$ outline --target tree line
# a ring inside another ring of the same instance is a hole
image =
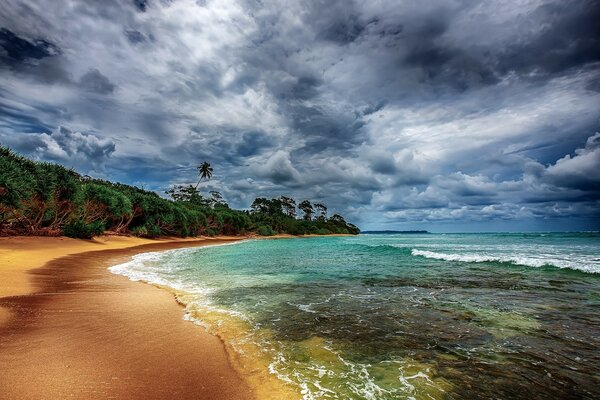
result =
[[[145,237],[174,236],[183,237],[205,235],[233,235],[255,233],[266,236],[281,233],[287,233],[295,235],[343,233],[356,234],[360,232],[356,226],[346,222],[341,215],[327,216],[327,207],[323,204],[303,200],[296,205],[295,199],[284,196],[272,199],[258,198],[252,203],[250,210],[232,210],[219,192],[211,191],[207,197],[198,190],[199,183],[212,177],[213,169],[207,161],[198,166],[198,182],[194,185],[175,185],[166,192],[170,199],[161,197],[157,193],[132,186],[89,177],[57,164],[33,161],[16,154],[8,148],[0,146],[0,235],[64,235],[73,237],[88,238],[107,232]],[[297,216],[297,209],[303,213],[301,217]]]

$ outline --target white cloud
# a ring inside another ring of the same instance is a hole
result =
[[[236,206],[247,206],[250,195],[275,196],[283,194],[314,198],[364,224],[423,220],[519,218],[589,212],[598,198],[599,160],[598,133],[582,144],[598,127],[600,93],[589,88],[598,78],[597,59],[569,53],[593,38],[576,39],[577,29],[562,41],[541,41],[543,54],[566,55],[556,72],[527,53],[513,50],[533,45],[556,25],[547,8],[568,18],[588,15],[583,5],[564,11],[562,2],[551,0],[521,0],[507,5],[484,2],[302,2],[191,1],[152,1],[143,13],[126,1],[41,3],[25,0],[6,0],[0,24],[21,37],[51,41],[60,51],[42,60],[62,72],[61,79],[43,80],[38,68],[44,62],[0,65],[0,139],[32,156],[100,170],[104,165],[124,180],[141,184],[150,179],[155,188],[190,180],[196,163],[208,159],[220,175],[218,181]]]
[[[105,163],[115,151],[116,147],[115,142],[109,138],[101,138],[94,135],[71,130],[65,127],[60,126],[49,134],[45,133],[36,133],[24,134],[17,136],[5,137],[8,143],[17,147],[27,149],[30,155],[36,159],[57,161],[70,167],[77,167],[84,172],[101,169]]]
[[[598,132],[588,138],[584,148],[576,149],[574,156],[568,155],[558,160],[555,164],[548,167],[546,171],[546,179],[557,185],[565,187],[570,187],[586,189],[592,189],[600,191],[600,132]]]
[[[252,168],[258,176],[266,179],[276,184],[287,185],[295,185],[299,183],[301,178],[301,175],[291,163],[289,154],[282,150],[279,150],[271,155],[263,164],[256,164],[252,166]]]

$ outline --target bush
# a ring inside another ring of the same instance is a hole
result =
[[[148,222],[143,226],[146,230],[146,236],[144,237],[150,238],[154,238],[158,237],[162,235],[162,231],[161,231],[159,226],[156,224],[152,222]]]
[[[332,234],[330,233],[332,232],[325,228],[321,228],[316,231],[315,234],[320,235],[327,235]]]
[[[263,225],[258,228],[257,233],[261,236],[273,236],[276,232],[269,226],[268,226]]]
[[[88,224],[81,220],[76,220],[68,222],[64,225],[63,230],[63,235],[74,238],[80,238],[91,239],[93,236],[102,234],[104,230],[104,226],[100,221],[96,221]]]
[[[148,232],[145,226],[139,226],[132,229],[132,233],[134,236],[143,237],[147,237],[148,233]]]
[[[308,213],[305,218],[297,219],[295,200],[284,196],[272,199],[258,198],[253,202],[250,211],[240,211],[232,209],[222,202],[220,194],[207,201],[194,186],[179,186],[167,191],[175,201],[162,198],[156,193],[135,187],[81,175],[60,165],[29,160],[0,145],[0,235],[52,235],[63,234],[73,237],[89,238],[106,230],[122,233],[130,232],[141,237],[174,236],[193,236],[203,233],[210,235],[235,235],[254,231],[263,236],[271,236],[278,232],[300,235],[310,233],[325,234],[331,232],[359,233],[359,229],[337,214],[327,219],[324,214],[316,218],[310,218],[312,214],[310,202],[306,201]]]

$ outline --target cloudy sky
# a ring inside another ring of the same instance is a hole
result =
[[[197,163],[208,160],[215,169],[213,180],[201,188],[221,191],[233,207],[247,208],[254,197],[287,195],[321,201],[364,229],[425,229],[439,231],[600,229],[600,2],[587,0],[439,1],[271,1],[129,0],[31,1],[3,0],[0,4],[0,142],[29,157],[62,163],[85,174],[137,185],[162,193],[172,184],[193,182]]]

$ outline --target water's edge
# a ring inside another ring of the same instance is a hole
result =
[[[563,396],[569,392],[584,396],[600,389],[588,379],[598,370],[594,366],[600,320],[597,312],[600,262],[597,256],[597,235],[496,235],[482,236],[451,235],[356,237],[290,241],[248,240],[216,245],[137,254],[126,263],[110,267],[110,272],[160,287],[171,292],[184,309],[183,319],[200,326],[223,341],[233,366],[255,391],[258,398],[349,399],[427,399],[490,397],[533,396],[536,390],[549,396]]]
[[[263,239],[243,239],[233,242],[189,247],[159,251],[139,253],[131,257],[129,261],[109,267],[108,271],[113,274],[123,276],[132,281],[150,285],[173,294],[174,300],[184,308],[182,319],[200,327],[210,334],[218,338],[224,346],[230,362],[237,373],[245,379],[253,391],[257,399],[269,399],[278,400],[284,398],[288,399],[303,398],[298,388],[281,379],[275,371],[271,369],[272,360],[261,353],[260,349],[250,344],[243,349],[233,344],[241,338],[244,338],[251,329],[244,321],[226,313],[199,307],[192,304],[191,300],[196,298],[198,293],[191,293],[182,288],[158,278],[148,279],[147,275],[143,277],[136,274],[128,268],[132,263],[139,263],[168,254],[196,251],[200,248],[207,248],[236,245],[254,240],[265,240]],[[289,239],[279,237],[275,239]]]

